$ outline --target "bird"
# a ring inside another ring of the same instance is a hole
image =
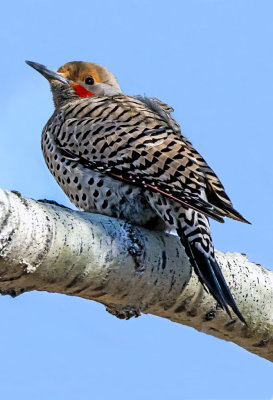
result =
[[[46,164],[60,186],[75,206],[82,210],[122,219],[136,225],[154,229],[176,230],[182,244],[194,270],[203,286],[214,298],[221,308],[232,318],[231,309],[245,325],[246,322],[236,303],[226,282],[216,258],[210,230],[209,217],[222,223],[225,216],[245,223],[249,223],[234,207],[220,180],[187,138],[183,136],[179,125],[171,115],[173,108],[159,99],[145,96],[130,96],[123,93],[115,76],[105,67],[95,63],[79,61],[68,62],[60,67],[56,72],[36,62],[25,62],[39,72],[49,81],[55,107],[55,111],[43,129],[41,145]]]

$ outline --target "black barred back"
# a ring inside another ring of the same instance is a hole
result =
[[[173,121],[167,116],[166,111],[157,113],[156,106],[144,101],[120,94],[115,96],[105,96],[74,100],[57,109],[44,129],[42,137],[42,148],[48,167],[62,188],[76,206],[84,210],[122,218],[139,225],[158,225],[158,219],[162,220],[167,227],[176,229],[199,278],[212,294],[220,305],[230,314],[229,305],[240,319],[244,321],[231,295],[215,258],[207,215],[221,222],[225,216],[244,221],[243,217],[234,209],[220,181],[204,160],[187,139],[179,135]]]

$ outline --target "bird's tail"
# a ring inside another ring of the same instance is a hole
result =
[[[208,244],[211,246],[209,254],[203,249],[200,241],[200,237],[196,236],[191,240],[186,237],[183,229],[179,228],[178,227],[177,232],[193,267],[201,282],[208,290],[220,305],[228,314],[232,319],[229,307],[230,307],[241,321],[246,324],[245,320],[238,308],[226,282],[221,270],[215,258],[212,242]],[[210,236],[209,238],[211,242]],[[207,242],[208,238],[206,238]]]
[[[226,282],[221,270],[215,258],[214,249],[210,233],[210,227],[208,219],[205,215],[198,212],[191,208],[180,205],[172,200],[157,193],[148,192],[146,196],[147,200],[152,208],[156,211],[165,223],[168,229],[176,229],[182,244],[199,279],[204,286],[211,294],[223,309],[231,316],[230,307],[240,320],[246,324],[246,322],[239,310]]]

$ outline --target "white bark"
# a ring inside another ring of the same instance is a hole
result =
[[[15,296],[26,291],[36,290],[62,293],[94,300],[106,305],[108,311],[121,318],[126,318],[143,313],[149,313],[166,318],[179,323],[191,326],[198,330],[238,344],[247,350],[273,361],[273,273],[248,261],[246,256],[236,253],[223,254],[217,250],[217,258],[241,312],[247,321],[247,327],[236,318],[232,321],[223,310],[216,308],[215,300],[202,287],[192,269],[178,238],[161,232],[152,232],[129,224],[123,221],[99,215],[73,211],[69,209],[31,200],[12,192],[0,191],[0,293]]]

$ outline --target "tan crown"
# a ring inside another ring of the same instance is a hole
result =
[[[88,76],[92,76],[96,84],[97,83],[102,83],[107,84],[115,88],[121,92],[120,86],[118,84],[117,80],[113,74],[105,67],[94,63],[85,62],[81,61],[72,61],[74,62],[69,62],[60,67],[57,72],[61,74],[65,77],[75,82],[84,82]]]

